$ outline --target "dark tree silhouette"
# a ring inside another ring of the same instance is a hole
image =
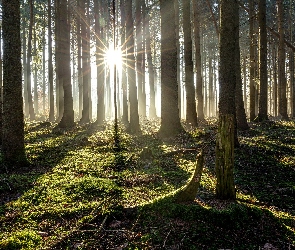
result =
[[[4,165],[12,167],[21,167],[29,165],[25,154],[24,139],[24,119],[23,110],[22,87],[22,77],[21,54],[20,23],[20,0],[2,0],[2,9],[3,13],[2,17],[3,33],[3,47],[4,51],[3,56],[3,135],[2,148]]]

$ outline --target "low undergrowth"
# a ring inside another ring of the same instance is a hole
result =
[[[268,245],[280,249],[295,249],[295,121],[264,124],[251,124],[251,130],[239,133],[240,145],[235,154],[235,175],[237,194],[237,201],[221,201],[214,198],[215,175],[214,170],[214,155],[216,124],[213,120],[196,129],[187,129],[187,133],[163,141],[157,137],[158,121],[146,122],[142,123],[142,134],[131,135],[124,132],[124,126],[119,126],[120,151],[114,150],[113,135],[113,125],[108,123],[100,127],[94,124],[80,125],[68,130],[57,129],[51,123],[26,123],[26,150],[32,168],[18,170],[0,174],[0,249],[258,249]],[[202,148],[205,155],[205,164],[199,192],[194,202],[188,203],[175,203],[170,194],[184,185],[196,166],[195,157]]]

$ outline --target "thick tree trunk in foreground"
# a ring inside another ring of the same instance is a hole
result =
[[[223,199],[235,199],[236,195],[235,188],[233,172],[234,166],[234,115],[221,115],[219,118],[219,125],[216,143],[216,158],[215,167],[217,180],[216,189],[216,194],[218,198]]]
[[[20,24],[20,4],[19,0],[2,0],[3,40],[3,47],[4,51],[3,58],[3,138],[2,145],[3,161],[5,166],[22,167],[28,164],[25,153],[24,140],[24,119],[23,110],[22,87],[22,76],[21,53]]]
[[[236,52],[239,48],[237,39],[232,39],[236,37],[239,24],[237,0],[221,0],[220,46],[220,64],[219,79],[220,85],[219,108],[219,120],[218,133],[216,141],[216,174],[217,178],[216,193],[217,197],[223,199],[235,199],[235,192],[233,171],[234,165],[234,145],[237,144],[236,123],[235,114],[236,116],[235,98],[237,77],[237,66],[236,68],[237,60]]]

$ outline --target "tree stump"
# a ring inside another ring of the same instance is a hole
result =
[[[220,115],[219,120],[218,132],[217,136],[216,145],[216,165],[215,167],[217,180],[216,189],[216,194],[217,198],[224,199],[236,199],[236,196],[233,171],[234,169],[234,117],[231,113],[226,115]]]
[[[197,161],[196,167],[193,175],[191,178],[184,187],[183,187],[176,193],[175,198],[177,202],[181,202],[192,201],[195,199],[200,183],[202,173],[203,169],[204,161],[203,152],[199,153],[197,156],[196,162]]]

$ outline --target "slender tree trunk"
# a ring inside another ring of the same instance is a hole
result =
[[[197,79],[196,82],[196,88],[197,102],[198,100],[197,107],[198,119],[200,120],[204,120],[204,107],[203,88],[202,67],[201,52],[200,37],[200,33],[199,8],[198,4],[199,5],[198,1],[193,1],[194,17],[194,24],[195,44],[195,51],[196,69],[197,73],[196,74]]]
[[[138,133],[140,130],[139,120],[138,105],[137,93],[136,78],[135,67],[134,44],[133,28],[132,5],[132,0],[126,0],[125,7],[126,5],[126,36],[127,40],[126,44],[127,48],[127,64],[128,62],[127,69],[129,89],[130,114],[129,116],[130,118],[129,126],[128,131],[133,134]]]
[[[26,58],[27,52],[27,48],[26,29],[26,22],[23,18],[22,23],[22,52],[23,56],[22,58],[23,66],[24,84],[24,95],[23,93],[24,99],[24,115],[26,118],[29,117],[29,112],[28,95],[28,91],[27,84],[28,80],[27,75],[27,56]]]
[[[143,45],[142,26],[143,28],[142,21],[143,17],[142,10],[142,0],[136,0],[135,3],[136,10],[135,12],[136,16],[135,20],[136,28],[136,46],[137,50],[136,51],[136,64],[138,95],[139,101],[138,99],[139,105],[139,114],[144,117],[146,116],[146,107],[145,88],[143,80],[144,72],[144,56]]]
[[[249,129],[249,127],[247,121],[243,98],[242,84],[241,71],[241,63],[240,54],[239,37],[240,33],[239,30],[239,25],[235,32],[235,41],[236,39],[235,53],[236,83],[236,91],[235,95],[236,95],[235,99],[236,111],[236,122],[237,128],[241,130],[245,130]],[[235,132],[235,142],[237,146],[238,144],[237,134]],[[237,23],[239,24],[239,14],[237,17]],[[239,11],[238,6],[237,4],[237,11]]]
[[[127,85],[127,69],[126,64],[127,66],[126,56],[127,58],[126,51],[127,50],[126,43],[126,21],[125,4],[125,0],[121,0],[120,2],[121,20],[122,33],[121,34],[122,57],[123,62],[122,63],[122,111],[122,121],[124,124],[128,124],[128,112]]]
[[[27,59],[27,88],[28,98],[29,110],[30,120],[35,120],[35,114],[32,97],[31,82],[31,70],[32,52],[32,39],[33,21],[33,0],[29,0],[30,12],[30,16],[29,33],[28,40]]]
[[[42,107],[43,119],[45,119],[46,105],[46,57],[45,59],[46,53],[46,30],[45,32],[46,27],[45,16],[45,12],[44,15],[44,20],[43,18],[44,24],[42,33],[43,38],[42,39],[43,46],[42,59]]]
[[[191,12],[191,5],[190,0],[183,0],[183,14],[186,18],[183,19],[184,39],[184,49],[185,71],[185,77],[186,99],[186,123],[191,124],[191,126],[195,127],[198,125],[197,118],[196,104],[195,95],[194,81],[193,64],[192,43],[192,39],[191,20],[190,16]]]
[[[273,76],[274,85],[273,88],[273,92],[274,110],[274,116],[277,117],[278,115],[278,85],[277,68],[277,49],[275,43],[273,43],[272,50],[272,58]]]
[[[96,122],[98,125],[102,125],[104,121],[105,117],[104,91],[104,64],[103,57],[104,45],[102,41],[103,37],[103,27],[100,23],[100,19],[102,18],[102,4],[97,1],[94,1],[95,15],[95,19],[96,47],[96,51],[97,83],[97,118]]]
[[[144,28],[145,28],[146,46],[147,59],[148,67],[149,78],[150,96],[150,101],[149,114],[149,118],[154,118],[158,115],[156,114],[155,93],[155,78],[154,73],[155,75],[154,68],[152,58],[151,42],[150,29],[149,31],[150,23],[150,17],[146,9],[144,7],[145,11],[144,13],[146,22]]]
[[[54,115],[54,107],[55,107],[54,103],[54,99],[53,80],[53,65],[52,56],[53,58],[52,51],[52,31],[51,22],[52,18],[51,9],[51,0],[48,0],[48,71],[49,91],[49,121],[53,122],[55,118]]]
[[[87,26],[88,26],[87,21],[86,12],[87,14],[87,6],[86,1],[83,1],[83,3],[81,6],[81,20],[82,18],[81,27],[82,48],[82,69],[83,81],[82,85],[83,85],[82,89],[83,93],[83,102],[82,117],[80,121],[82,123],[87,123],[90,121],[89,116],[89,86],[89,69],[90,71],[89,66],[88,60],[89,55],[88,50],[89,37],[89,32]]]
[[[259,10],[258,17],[260,32],[259,47],[260,51],[259,55],[260,85],[259,112],[258,117],[259,121],[269,120],[268,119],[268,113],[267,115],[268,107],[268,84],[267,73],[268,75],[267,68],[267,40],[266,19],[266,0],[259,0]]]
[[[34,72],[33,76],[34,74],[34,108],[35,114],[39,115],[38,114],[39,112],[38,95],[38,90],[37,73],[37,67],[36,63],[33,63]],[[36,56],[37,49],[36,45],[37,47],[36,39],[37,41],[36,36],[36,29],[34,26],[34,56]]]
[[[250,23],[250,32],[249,30],[250,36],[250,108],[250,120],[253,122],[256,116],[255,113],[255,91],[256,93],[255,86],[255,43],[256,45],[254,30],[255,19],[254,4],[254,0],[249,0],[249,13],[250,19],[249,17]]]
[[[279,41],[278,64],[278,83],[280,91],[279,96],[279,113],[282,119],[284,120],[288,120],[287,107],[287,100],[286,91],[287,85],[285,67],[285,62],[286,56],[285,52],[284,33],[284,15],[283,4],[283,0],[277,0],[278,10],[278,21],[280,38]]]

